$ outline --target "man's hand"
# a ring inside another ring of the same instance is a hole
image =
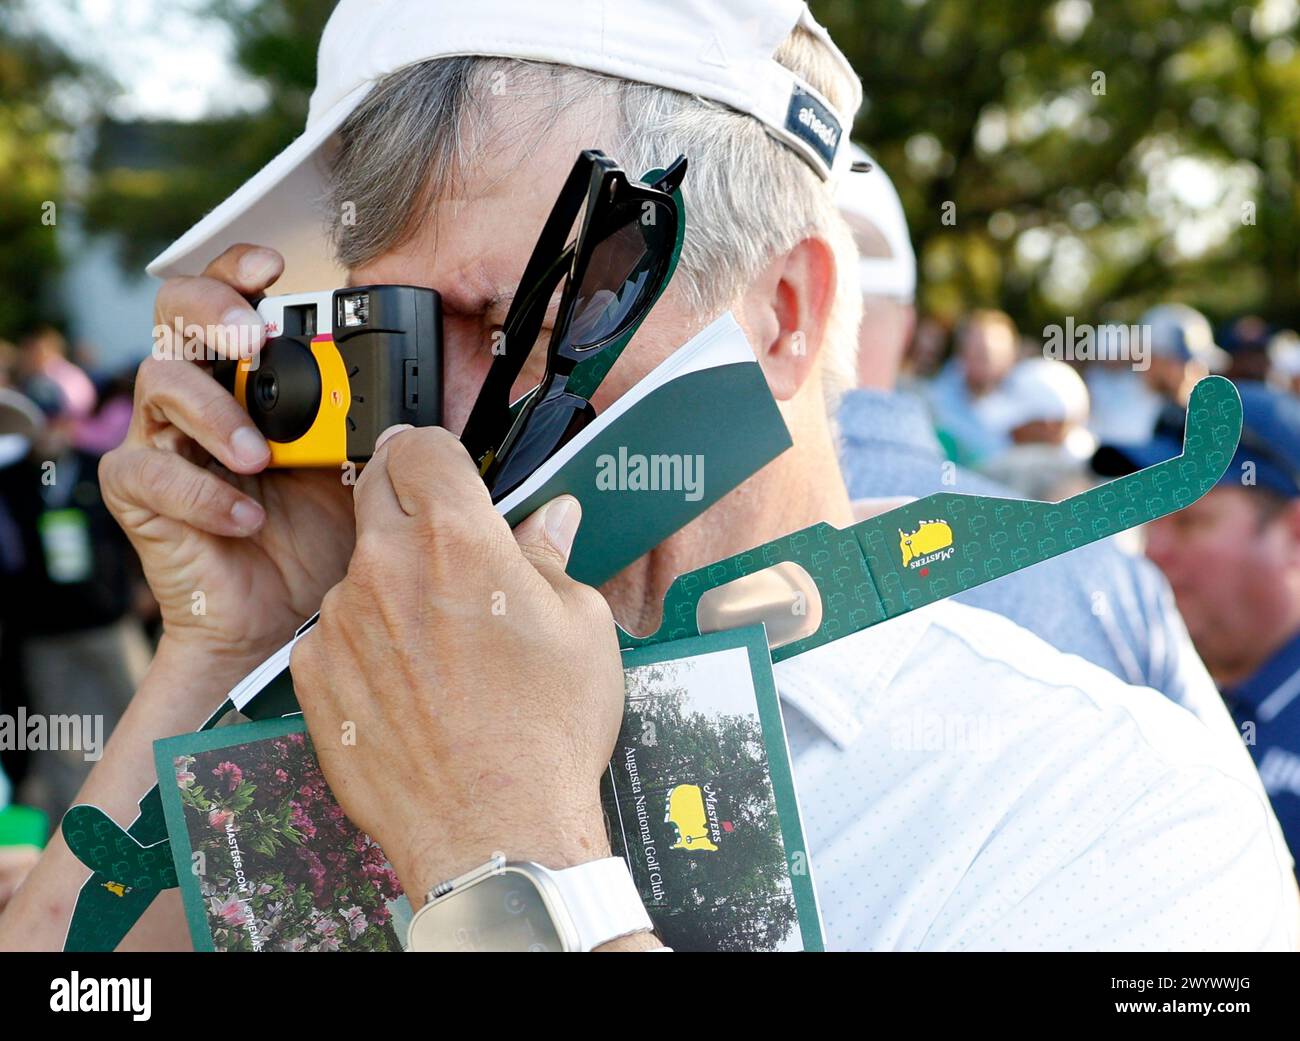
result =
[[[319,623],[296,643],[290,668],[324,775],[349,818],[381,844],[417,907],[431,886],[486,861],[495,852],[558,869],[610,855],[598,790],[623,718],[624,685],[613,618],[598,591],[569,579],[564,570],[580,516],[577,502],[565,496],[554,501],[510,532],[459,440],[441,428],[385,432],[355,489],[357,544],[346,576],[324,599]]]
[[[351,494],[338,471],[265,471],[270,456],[267,442],[239,403],[201,365],[187,360],[150,358],[137,371],[133,417],[125,442],[102,459],[100,470],[103,498],[139,553],[148,583],[159,604],[167,640],[191,653],[192,669],[233,681],[285,643],[344,571],[353,540]],[[262,335],[260,319],[246,298],[258,295],[279,276],[284,263],[275,251],[237,244],[213,261],[201,277],[169,279],[159,291],[154,320],[165,327],[252,326]]]

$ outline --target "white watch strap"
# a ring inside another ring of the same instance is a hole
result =
[[[615,856],[556,871],[548,870],[548,875],[557,887],[577,933],[580,951],[588,951],[622,936],[654,930],[625,860]]]

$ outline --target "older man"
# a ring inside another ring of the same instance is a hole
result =
[[[1195,642],[1242,730],[1293,852],[1300,848],[1300,402],[1288,394],[1257,383],[1242,383],[1243,427],[1242,444],[1220,483],[1190,508],[1149,525],[1145,552],[1168,577]],[[1156,436],[1147,444],[1103,447],[1094,464],[1105,473],[1121,473],[1171,457],[1178,449],[1170,423],[1157,425]]]
[[[446,305],[446,427],[459,430],[490,359],[492,338],[553,195],[579,148],[598,146],[635,170],[690,156],[688,244],[677,279],[602,387],[604,399],[619,395],[723,308],[744,327],[794,438],[794,448],[595,593],[562,572],[578,518],[570,499],[552,503],[510,535],[459,442],[444,429],[390,431],[352,494],[332,474],[266,473],[267,446],[234,401],[194,365],[146,362],[131,439],[106,465],[106,484],[158,593],[168,628],[159,659],[86,795],[122,818],[147,777],[147,738],[189,726],[328,592],[318,625],[296,647],[293,673],[323,768],[348,815],[383,844],[414,903],[439,884],[483,864],[497,851],[560,871],[609,857],[597,790],[621,718],[623,691],[611,614],[634,631],[651,626],[673,575],[820,520],[845,526],[854,516],[837,465],[826,400],[851,372],[854,344],[827,331],[855,327],[854,298],[836,295],[835,243],[846,234],[832,192],[859,87],[843,58],[796,0],[707,5],[640,1],[548,7],[498,0],[467,5],[342,2],[326,28],[309,133],[167,254],[159,320],[255,322],[247,299],[274,283],[331,276],[324,237],[289,217],[326,169],[334,228],[338,260],[355,283],[404,282],[438,288]],[[781,663],[777,677],[828,939],[835,948],[1293,947],[1296,894],[1276,826],[1245,753],[1151,691],[1131,688],[989,613],[943,604]],[[81,875],[58,842],[0,926],[0,944],[48,943]],[[978,724],[979,742],[934,743],[910,738],[925,721]],[[177,924],[174,902],[160,900],[133,940],[160,944]],[[607,946],[646,950],[658,941],[641,931]],[[194,588],[206,589],[206,615],[189,611]],[[342,722],[355,723],[356,746],[339,745]],[[195,464],[205,450],[234,478]],[[512,609],[494,618],[493,595],[504,590]],[[251,234],[280,250],[233,245]]]

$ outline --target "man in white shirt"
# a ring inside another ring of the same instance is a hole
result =
[[[622,676],[611,614],[636,633],[655,628],[666,586],[677,574],[823,520],[844,527],[854,516],[838,469],[827,404],[853,367],[856,295],[837,294],[834,239],[845,234],[830,188],[860,88],[800,0],[705,6],[636,1],[557,9],[500,0],[463,5],[342,2],[326,28],[309,132],[160,259],[159,321],[256,323],[248,297],[330,278],[435,286],[447,317],[444,425],[459,431],[491,356],[492,335],[555,193],[579,148],[600,147],[634,170],[690,156],[687,248],[675,279],[601,388],[597,408],[629,387],[721,310],[731,310],[748,336],[795,440],[791,450],[596,592],[563,573],[579,518],[573,500],[557,499],[510,533],[459,440],[441,428],[386,431],[352,491],[331,474],[266,474],[267,446],[233,398],[188,362],[150,361],[142,367],[132,434],[104,465],[105,493],[138,550],[163,612],[165,635],[156,664],[82,798],[125,820],[148,779],[148,740],[199,719],[324,596],[320,620],[294,648],[293,677],[322,767],[348,816],[382,844],[413,902],[501,853],[560,872],[601,864],[610,855],[598,791],[623,711]],[[947,606],[882,626],[781,665],[798,792],[833,947],[1293,947],[1294,890],[1266,803],[1236,749],[1180,709],[1051,650],[1002,618]],[[0,924],[0,947],[59,939],[82,872],[59,839]],[[336,226],[335,262],[323,238],[284,223],[305,200],[327,197],[358,220]],[[131,940],[146,947],[179,942],[177,904],[160,898]],[[923,737],[930,715],[944,727],[974,718],[975,749]],[[600,949],[654,950],[655,937],[633,929]],[[191,461],[201,448],[237,476],[232,481]],[[206,592],[206,614],[189,611],[196,583]]]
[[[1081,950],[1294,949],[1296,941],[1296,889],[1285,876],[1289,854],[1247,751],[1222,728],[1208,726],[1151,689],[1131,687],[1084,659],[1061,654],[1013,622],[981,610],[946,601],[788,660],[775,666],[806,830],[830,948],[854,950]]]

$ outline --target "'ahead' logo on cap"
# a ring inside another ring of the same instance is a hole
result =
[[[786,121],[786,129],[806,142],[819,154],[828,167],[832,166],[842,132],[841,124],[832,111],[815,96],[796,87],[791,96]]]

